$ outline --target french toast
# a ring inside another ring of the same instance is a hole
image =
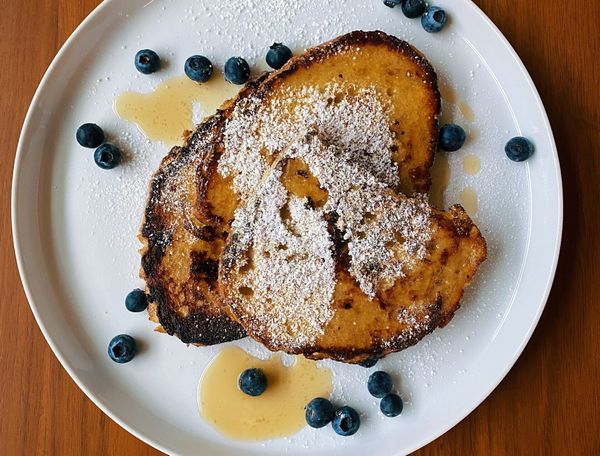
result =
[[[210,345],[238,339],[246,335],[242,327],[230,318],[221,306],[214,303],[210,298],[209,284],[216,280],[219,258],[224,234],[194,217],[197,193],[196,178],[199,166],[217,145],[225,119],[223,112],[219,111],[199,125],[193,133],[189,134],[183,147],[174,147],[162,161],[158,170],[152,178],[140,236],[143,246],[141,276],[145,280],[150,303],[148,309],[151,320],[160,325],[158,330],[177,335],[183,342],[203,345]],[[249,94],[264,79],[263,75],[247,85],[230,103]]]
[[[464,289],[471,281],[478,267],[486,259],[486,244],[480,232],[462,208],[458,205],[445,212],[430,207],[423,197],[410,198],[395,192],[357,162],[348,160],[338,147],[324,142],[317,132],[312,132],[279,155],[256,182],[257,190],[238,209],[222,256],[219,271],[219,289],[226,303],[250,336],[261,342],[271,350],[354,363],[400,350],[414,344],[437,327],[445,325],[457,309]],[[287,185],[285,169],[290,161],[304,161],[314,180],[303,182],[301,191]],[[320,207],[309,203],[307,195],[315,191],[326,191],[325,201]]]
[[[206,229],[194,219],[192,209],[196,195],[195,178],[197,163],[212,145],[211,140],[223,119],[217,114],[206,121],[197,129],[185,147],[172,149],[162,161],[159,171],[153,177],[141,235],[144,246],[142,254],[142,276],[145,280],[150,302],[148,309],[151,319],[156,323],[160,323],[160,330],[177,336],[184,342],[210,345],[240,338],[245,336],[244,330],[224,312],[221,306],[212,305],[207,296],[206,284],[212,277],[216,278],[218,257],[211,256],[206,246],[220,241],[210,229]]]
[[[352,32],[293,57],[283,68],[253,83],[214,117],[200,125],[183,147],[173,149],[154,177],[141,236],[146,246],[143,252],[142,269],[153,304],[150,311],[169,334],[175,334],[185,343],[212,344],[241,337],[244,333],[238,324],[227,319],[228,307],[223,305],[216,289],[219,259],[240,202],[256,191],[246,185],[248,173],[231,174],[230,170],[244,150],[253,149],[253,155],[247,156],[246,171],[260,173],[269,168],[276,155],[316,126],[325,139],[342,147],[349,160],[356,161],[391,189],[409,194],[426,192],[430,185],[429,169],[436,149],[437,129],[440,101],[435,72],[424,57],[409,44],[382,32]],[[290,160],[285,165],[286,182],[300,192],[305,191],[308,204],[319,206],[327,197],[318,185],[305,186],[314,179],[303,162]],[[164,214],[161,201],[170,198],[187,202],[185,211]],[[180,160],[188,160],[187,172],[168,172],[169,165]],[[161,218],[179,218],[184,225],[175,228],[164,224]],[[195,164],[195,176],[191,171]]]

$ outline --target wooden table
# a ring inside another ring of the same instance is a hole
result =
[[[600,455],[600,190],[600,82],[598,56],[600,49],[600,2],[577,0],[514,1],[476,0],[480,6],[502,30],[526,64],[542,96],[556,136],[564,180],[565,216],[562,253],[552,294],[537,329],[519,361],[492,395],[459,425],[422,450],[419,455],[449,454],[510,455],[519,454]],[[47,66],[72,31],[99,1],[95,0],[0,0],[0,57],[0,137],[3,143],[0,165],[0,252],[0,378],[0,454],[96,455],[141,455],[158,453],[120,428],[90,402],[65,372],[46,343],[33,318],[20,283],[13,252],[10,223],[10,195],[12,166],[20,129],[30,100]]]

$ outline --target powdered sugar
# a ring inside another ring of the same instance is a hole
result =
[[[373,87],[357,90],[347,84],[331,83],[321,89],[308,85],[262,105],[260,99],[250,98],[238,104],[224,130],[225,151],[219,162],[218,170],[223,176],[234,176],[233,184],[242,201],[232,226],[233,261],[229,266],[233,292],[238,298],[232,305],[242,305],[256,332],[269,334],[286,347],[302,346],[315,341],[333,314],[331,303],[335,286],[334,250],[328,229],[327,214],[337,214],[336,225],[347,241],[351,262],[349,270],[367,296],[374,297],[377,289],[390,287],[415,260],[424,258],[430,237],[429,224],[430,209],[424,200],[397,196],[390,188],[398,185],[398,169],[392,158],[393,135],[388,127],[386,107]],[[324,207],[314,208],[309,199],[290,194],[281,180],[284,163],[289,159],[301,159],[328,195]]]
[[[329,198],[321,212],[325,213],[334,212],[338,214],[337,227],[349,242],[348,246],[351,259],[350,272],[358,282],[362,290],[370,297],[374,297],[376,289],[391,287],[396,279],[405,275],[404,270],[412,265],[416,259],[423,259],[426,254],[426,244],[431,236],[429,229],[429,216],[431,211],[427,203],[421,199],[410,199],[397,195],[360,165],[344,158],[345,153],[333,145],[327,146],[315,135],[311,135],[291,152],[291,157],[297,156],[303,159],[324,188],[329,192]]]
[[[254,196],[236,212],[236,217],[232,227],[232,232],[239,235],[238,250],[246,253],[235,266],[242,270],[246,269],[238,290],[251,305],[248,309],[255,321],[257,331],[277,335],[278,342],[291,346],[300,346],[312,342],[333,315],[332,309],[327,305],[332,299],[335,283],[333,258],[331,254],[331,244],[326,223],[319,214],[305,207],[305,201],[295,197],[288,197],[286,190],[280,181],[281,170],[280,166],[269,173]],[[284,220],[280,213],[285,206],[289,212],[289,220]]]
[[[239,104],[232,119],[227,123],[224,136],[225,152],[219,163],[219,173],[232,176],[234,168],[238,168],[233,187],[244,196],[255,191],[255,184],[268,165],[262,157],[261,150],[265,148],[268,154],[279,152],[304,136],[310,129],[316,128],[325,140],[339,146],[347,154],[345,158],[356,161],[387,185],[394,186],[398,184],[398,172],[396,164],[392,162],[390,149],[394,138],[389,128],[386,108],[374,88],[362,89],[357,94],[351,84],[330,83],[322,89],[310,86],[288,91],[285,96],[276,98],[263,106],[260,99],[250,97]],[[240,166],[239,160],[246,160],[245,166]]]

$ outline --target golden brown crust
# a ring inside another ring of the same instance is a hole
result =
[[[177,208],[165,203],[168,198],[170,180],[176,180],[186,173],[193,175],[194,170],[189,163],[197,158],[192,156],[204,152],[189,146],[181,148],[174,148],[162,162],[159,170],[153,177],[141,232],[141,238],[144,244],[142,251],[142,274],[146,281],[148,293],[152,302],[150,309],[150,317],[158,320],[163,330],[170,334],[176,334],[183,342],[190,343],[213,344],[245,336],[243,329],[233,322],[217,307],[207,306],[202,290],[196,289],[192,278],[199,262],[193,260],[194,252],[190,244],[194,242],[198,234],[179,224],[180,215],[176,213]],[[182,252],[189,264],[181,279],[167,264],[167,259],[177,253],[182,246],[189,251]],[[196,134],[210,135],[220,122],[219,116],[215,116],[198,129]],[[188,143],[194,145],[193,136]]]

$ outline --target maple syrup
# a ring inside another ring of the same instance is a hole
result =
[[[439,209],[444,209],[444,193],[450,181],[451,172],[448,160],[448,154],[443,152],[437,152],[434,163],[430,170],[432,185],[430,191],[430,203],[435,207]]]
[[[457,102],[458,98],[457,92],[451,87],[447,85],[443,84],[439,87],[440,94],[443,100],[444,101],[451,104],[455,104]]]
[[[315,362],[300,356],[295,356],[295,363],[290,366],[284,366],[281,354],[273,354],[269,360],[259,360],[237,347],[231,346],[223,349],[211,362],[202,375],[198,390],[198,403],[201,415],[213,426],[228,437],[244,440],[261,440],[288,436],[302,429],[306,425],[304,408],[309,401],[316,397],[329,397],[332,389],[332,370],[317,367]],[[261,368],[267,377],[268,387],[262,395],[254,397],[245,394],[238,388],[238,377],[247,368]]]
[[[467,121],[472,122],[475,120],[475,116],[473,111],[471,107],[465,102],[461,101],[458,106],[460,111]]]
[[[239,87],[225,81],[221,74],[215,74],[208,82],[200,84],[191,80],[185,76],[171,78],[158,85],[155,90],[149,93],[142,93],[131,91],[123,93],[115,100],[114,109],[118,116],[125,120],[136,123],[138,127],[150,140],[161,141],[170,146],[180,143],[182,139],[184,130],[194,130],[194,105],[198,104],[204,116],[212,115],[222,103],[233,96],[239,91]]]
[[[475,155],[468,155],[463,159],[462,166],[463,164],[463,169],[466,174],[473,175],[477,174],[481,168],[481,163],[479,158]]]
[[[468,214],[472,216],[476,214],[478,210],[478,196],[475,190],[471,187],[467,187],[461,191],[460,196],[460,200],[461,204]]]

